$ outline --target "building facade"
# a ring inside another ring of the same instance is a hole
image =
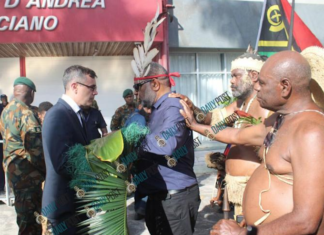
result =
[[[177,71],[182,74],[181,78],[176,78],[176,91],[187,96],[199,107],[203,106],[214,98],[226,91],[230,91],[229,87],[230,75],[231,61],[244,52],[249,44],[255,47],[261,16],[263,4],[264,0],[169,0],[169,3],[174,5],[174,9],[170,12],[173,17],[173,22],[169,24],[170,71]],[[296,0],[295,11],[324,46],[324,26],[319,22],[324,22],[324,1],[320,0]],[[203,149],[213,149],[216,147],[223,147],[225,146],[202,137],[203,144],[198,148]]]
[[[143,41],[143,29],[155,14],[158,5],[161,13],[168,13],[168,20],[159,28],[155,46],[160,50],[159,61],[166,66],[169,57],[170,72],[181,72],[181,78],[176,78],[176,91],[186,95],[198,106],[202,106],[220,94],[229,90],[230,71],[231,61],[245,50],[249,44],[255,46],[261,15],[263,0],[160,0],[156,1],[148,0],[133,1],[125,0],[5,0],[0,3],[0,94],[7,94],[10,99],[12,95],[12,85],[15,78],[21,75],[25,75],[35,81],[37,88],[34,106],[46,100],[55,103],[64,91],[61,79],[65,69],[71,65],[78,64],[94,69],[98,76],[98,95],[96,99],[108,124],[116,108],[123,104],[122,91],[127,88],[132,88],[134,74],[131,69],[132,51],[135,43]],[[324,22],[324,0],[296,0],[296,12],[324,45],[324,30],[320,22]],[[204,139],[205,144],[200,147],[214,145],[214,143]]]

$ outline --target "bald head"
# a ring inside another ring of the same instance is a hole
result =
[[[300,53],[292,51],[284,51],[276,54],[270,57],[265,63],[261,71],[267,72],[271,77],[275,79],[279,82],[281,79],[285,78],[289,79],[292,85],[293,92],[297,91],[298,93],[302,93],[305,91],[309,91],[309,85],[311,78],[311,70],[309,65],[307,61]]]
[[[271,56],[265,63],[260,71],[258,83],[254,87],[258,92],[257,96],[261,107],[274,111],[282,110],[299,103],[311,101],[310,91],[309,88],[311,77],[311,70],[309,65],[305,58],[297,52],[289,51],[283,51]]]
[[[28,105],[29,105],[33,102],[34,98],[34,92],[31,88],[26,85],[20,84],[14,86],[14,97],[19,100],[23,102]]]

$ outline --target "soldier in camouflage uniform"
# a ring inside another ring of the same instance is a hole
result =
[[[121,129],[124,125],[127,119],[135,110],[134,95],[132,90],[130,89],[126,89],[123,93],[123,98],[125,99],[126,103],[126,104],[120,107],[116,110],[114,115],[113,115],[110,127],[111,131],[115,131]]]
[[[2,139],[1,131],[0,134],[0,168],[0,194],[4,194],[5,193],[4,189],[5,185],[5,178],[4,171],[2,166],[3,158],[3,146],[2,142],[1,142],[3,138]],[[1,101],[0,108],[0,117],[3,110],[7,105],[8,104],[7,97],[5,94],[2,94],[0,97]]]
[[[0,121],[0,128],[4,141],[4,159],[3,164],[8,177],[9,183],[12,188],[15,195],[15,208],[17,215],[17,223],[19,227],[19,235],[42,235],[42,230],[41,225],[37,224],[33,213],[36,211],[41,212],[42,190],[41,185],[45,178],[45,165],[42,146],[41,131],[41,126],[40,121],[31,109],[30,105],[33,101],[36,88],[33,82],[29,78],[20,77],[15,80],[14,85],[14,98],[6,107],[2,113]]]
[[[96,100],[93,100],[91,107],[95,109],[99,110],[99,108]]]

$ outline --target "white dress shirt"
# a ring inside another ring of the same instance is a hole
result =
[[[65,94],[63,94],[61,98],[69,105],[76,114],[80,122],[81,126],[83,126],[82,124],[81,117],[79,112],[81,109],[72,98],[71,98]]]

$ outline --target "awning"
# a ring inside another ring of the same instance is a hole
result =
[[[131,55],[134,47],[134,42],[69,42],[65,43],[20,43],[4,44],[0,44],[0,58],[11,57],[46,57],[69,56],[100,56]]]
[[[122,0],[22,0],[4,0],[0,9],[0,57],[15,57],[24,56],[28,57],[43,56],[90,56],[131,55],[135,42],[143,41],[143,31],[146,25],[154,16],[159,5],[160,13],[162,10],[162,0],[157,1],[147,0],[136,1]],[[163,30],[159,30],[159,33],[154,41],[160,44],[163,40]]]

